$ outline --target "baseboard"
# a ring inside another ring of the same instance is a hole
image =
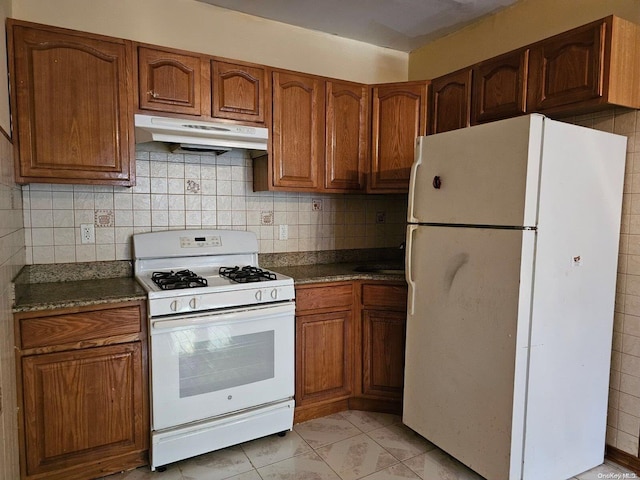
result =
[[[343,399],[324,402],[316,404],[297,406],[294,412],[294,424],[321,417],[349,409],[348,399],[344,398]]]
[[[640,459],[636,456],[632,455],[612,446],[606,445],[605,458],[622,466],[640,475]]]
[[[401,400],[393,399],[375,399],[363,397],[353,397],[349,399],[349,409],[356,410],[360,410],[394,414],[398,415],[402,415],[402,404]]]

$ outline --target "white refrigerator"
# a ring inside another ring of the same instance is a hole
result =
[[[615,290],[627,138],[551,120],[536,114],[419,138],[411,173],[406,244],[406,278],[409,286],[406,346],[403,423],[489,480],[563,480],[603,463]]]

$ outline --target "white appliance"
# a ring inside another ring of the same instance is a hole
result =
[[[626,138],[531,115],[419,138],[411,174],[408,210],[406,277],[409,284],[403,422],[488,480],[562,480],[603,463],[617,261],[626,145]]]
[[[151,385],[151,470],[176,461],[271,434],[292,430],[294,408],[294,287],[292,278],[258,268],[258,241],[253,233],[227,230],[174,230],[133,235],[135,276],[148,293]]]
[[[267,154],[268,128],[197,120],[135,114],[134,118],[136,143],[141,143],[154,141],[169,143],[180,147],[184,150],[202,150],[211,149],[223,152],[233,148],[251,150],[254,157]]]

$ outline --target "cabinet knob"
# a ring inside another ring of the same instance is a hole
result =
[[[152,90],[151,90],[147,92],[147,94],[154,98],[158,98],[159,96],[160,95]]]
[[[434,176],[432,184],[435,189],[440,189],[441,187],[441,181],[440,176]]]

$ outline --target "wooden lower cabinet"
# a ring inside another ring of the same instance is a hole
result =
[[[406,313],[381,310],[366,309],[362,311],[362,395],[397,399],[401,399],[403,386]]]
[[[401,413],[403,388],[407,289],[406,284],[375,281],[364,281],[359,283],[357,291],[359,295],[357,304],[359,321],[358,333],[359,337],[355,359],[356,382],[354,400],[350,403],[351,408],[397,413]]]
[[[296,405],[295,420],[299,422],[345,409],[352,392],[353,345],[352,336],[353,310],[353,286],[351,282],[334,284],[319,284],[296,287],[296,366],[295,395]]]
[[[18,384],[20,412],[21,474],[23,479],[91,479],[146,464],[149,433],[145,307],[143,301],[121,304],[16,314]],[[52,340],[52,332],[65,332],[60,335]]]
[[[401,412],[404,369],[404,357],[406,310],[406,284],[398,282],[372,281],[334,282],[296,286],[296,366],[295,395],[296,402],[295,423],[348,409],[356,409],[397,413]]]

